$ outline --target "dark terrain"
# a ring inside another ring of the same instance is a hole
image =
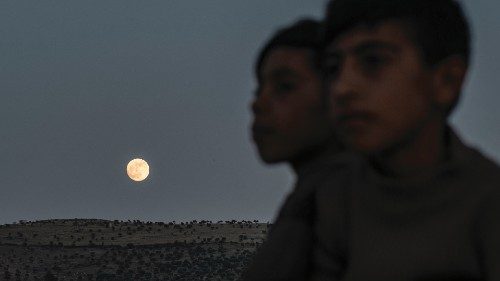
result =
[[[129,221],[113,221],[90,219],[70,219],[66,220],[50,220],[30,222],[23,221],[0,226],[0,280],[151,280],[237,280],[256,250],[266,237],[269,225],[255,221],[220,221],[216,223],[209,221],[196,221],[176,223]]]

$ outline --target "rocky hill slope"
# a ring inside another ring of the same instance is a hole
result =
[[[113,221],[92,219],[66,219],[64,220],[25,221],[0,226],[0,280],[191,280],[237,280],[259,246],[265,239],[270,225],[253,221],[195,221],[178,223],[170,222]]]

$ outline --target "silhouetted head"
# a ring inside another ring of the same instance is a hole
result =
[[[258,86],[251,106],[253,115],[252,134],[260,156],[265,163],[288,162],[294,163],[324,144],[331,135],[327,118],[326,107],[323,101],[321,77],[317,57],[320,44],[320,25],[317,21],[306,19],[280,30],[264,45],[258,57],[255,68]]]
[[[323,41],[323,60],[328,87],[332,119],[338,133],[347,145],[366,153],[375,153],[393,149],[422,137],[434,139],[439,127],[444,125],[448,116],[457,103],[468,66],[470,54],[470,42],[469,27],[462,10],[458,3],[452,0],[333,0],[328,4]]]

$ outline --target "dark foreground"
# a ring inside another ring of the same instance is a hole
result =
[[[177,224],[173,223],[157,223],[133,221],[75,220],[56,220],[29,222],[0,226],[0,280],[159,280],[237,280],[252,258],[254,253],[263,241],[267,232],[268,224],[245,221],[240,222],[232,221],[214,223],[206,221]]]

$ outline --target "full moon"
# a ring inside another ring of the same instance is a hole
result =
[[[132,160],[127,164],[127,169],[126,167],[127,174],[130,178],[131,179],[135,181],[142,181],[146,179],[148,177],[149,173],[149,166],[148,164],[145,160],[137,158]]]

